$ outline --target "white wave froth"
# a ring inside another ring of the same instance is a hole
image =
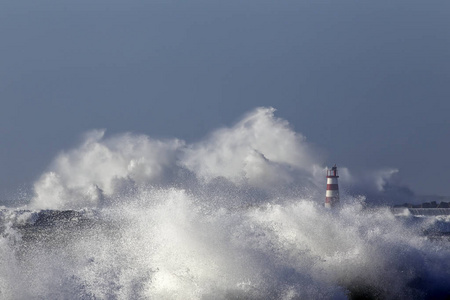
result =
[[[46,172],[34,184],[34,195],[28,207],[34,209],[78,209],[86,207],[101,207],[109,204],[139,186],[199,188],[203,185],[214,186],[220,183],[239,190],[245,189],[260,197],[264,194],[268,197],[289,193],[309,197],[323,194],[325,166],[320,155],[313,145],[307,142],[304,136],[294,131],[285,120],[274,117],[274,108],[258,108],[245,116],[233,126],[214,131],[206,138],[198,143],[188,144],[178,139],[156,140],[147,136],[128,133],[105,138],[105,130],[95,130],[86,134],[83,143],[74,149],[62,152],[56,157]],[[391,170],[379,170],[368,172],[368,176],[352,176],[348,168],[340,167],[342,182],[348,187],[353,187],[357,193],[384,193],[389,192],[397,197],[409,189],[398,189],[389,179],[396,173]]]
[[[2,264],[0,283],[1,293],[8,299],[20,298],[37,299],[55,298],[74,299],[211,299],[243,297],[253,299],[291,299],[346,298],[351,291],[365,290],[384,298],[399,299],[422,298],[436,291],[448,291],[450,247],[448,243],[431,241],[417,233],[424,229],[402,222],[386,209],[366,211],[356,202],[339,211],[331,212],[309,200],[288,199],[282,204],[271,204],[232,210],[204,205],[208,201],[183,190],[172,189],[142,190],[130,199],[124,199],[127,204],[96,211],[102,224],[85,227],[71,227],[55,224],[50,227],[51,235],[46,235],[45,227],[36,227],[34,239],[7,243],[7,237],[1,240],[0,249],[8,264]],[[20,229],[15,235],[21,236]]]
[[[394,217],[388,209],[363,209],[365,197],[351,197],[344,188],[341,192],[342,209],[331,212],[323,208],[325,184],[322,160],[301,134],[294,132],[287,122],[275,117],[273,108],[258,108],[231,127],[218,130],[200,142],[191,145],[176,139],[156,140],[144,135],[128,134],[106,137],[103,131],[94,131],[87,134],[82,144],[57,156],[50,167],[35,184],[35,194],[28,207],[35,211],[2,210],[0,246],[0,298],[9,299],[339,299],[369,295],[395,299],[428,298],[450,293],[445,283],[450,281],[449,267],[450,249],[446,240],[431,240],[422,233],[446,226],[448,220],[412,222],[413,216]],[[371,193],[398,192],[390,179],[395,171],[377,170],[362,178],[353,176],[348,169],[340,167],[342,182]],[[88,208],[77,212],[39,211],[43,209],[77,209]]]

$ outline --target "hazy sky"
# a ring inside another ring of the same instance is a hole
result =
[[[194,142],[218,127],[231,125],[245,113],[258,106],[271,106],[277,109],[277,116],[289,121],[294,129],[327,154],[325,164],[337,164],[358,171],[388,167],[399,168],[402,181],[417,193],[449,195],[450,165],[450,1],[383,0],[371,1],[272,1],[258,0],[196,1],[65,0],[17,1],[0,1],[0,195],[8,195],[20,187],[30,185],[43,172],[56,154],[77,144],[82,134],[90,129],[106,128],[109,135],[126,131],[142,133],[155,137],[175,137]]]

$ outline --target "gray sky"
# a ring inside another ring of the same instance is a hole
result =
[[[395,1],[391,0],[363,1],[233,1],[165,1],[73,0],[11,1],[0,2],[0,195],[7,195],[33,182],[45,169],[57,153],[76,144],[84,131],[106,127],[108,134],[129,131],[148,134],[153,137],[176,137],[190,141],[199,140],[216,128],[231,124],[257,105],[277,107],[277,116],[288,120],[294,129],[327,153],[327,164],[337,163],[357,171],[387,167],[399,168],[402,181],[417,193],[448,195],[450,138],[450,1]]]

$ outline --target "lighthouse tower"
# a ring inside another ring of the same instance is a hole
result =
[[[339,203],[339,197],[338,176],[339,178],[338,173],[336,165],[329,170],[327,170],[327,185],[326,194],[325,207],[328,208],[332,208],[338,205]]]

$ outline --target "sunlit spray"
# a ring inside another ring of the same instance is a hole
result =
[[[278,300],[371,298],[386,299],[435,299],[450,295],[450,246],[446,233],[450,231],[450,219],[397,217],[386,207],[364,208],[368,191],[375,195],[382,193],[392,202],[397,201],[386,193],[393,190],[395,182],[390,179],[393,172],[380,171],[370,172],[368,177],[354,176],[343,165],[338,169],[346,189],[340,196],[346,205],[329,213],[323,205],[324,161],[301,134],[294,131],[285,120],[274,117],[274,108],[257,108],[232,126],[213,131],[208,137],[194,144],[176,139],[160,140],[143,135],[127,134],[108,136],[102,130],[89,132],[79,146],[61,152],[34,185],[34,192],[27,209],[0,209],[0,299],[274,299]],[[338,203],[337,169],[328,170],[330,206]],[[347,191],[349,186],[358,188],[360,196],[352,197]]]

